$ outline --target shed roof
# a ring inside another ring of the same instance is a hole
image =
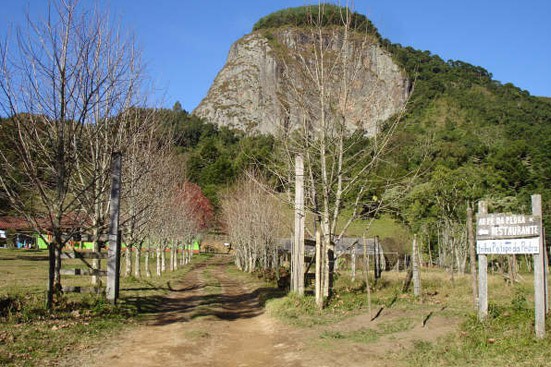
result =
[[[27,230],[32,228],[32,227],[25,219],[20,217],[6,216],[1,216],[0,219],[0,229],[7,230]]]
[[[25,231],[33,231],[34,229],[33,225],[24,217],[6,216],[0,216],[0,229],[6,230]],[[87,217],[83,215],[75,213],[70,213],[62,218],[61,224],[64,229],[71,229],[85,226],[87,221]],[[45,218],[37,218],[36,220],[39,227],[45,230],[51,229],[50,221]]]

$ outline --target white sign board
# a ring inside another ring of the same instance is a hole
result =
[[[500,254],[504,255],[521,254],[539,254],[539,237],[533,237],[531,238],[509,239],[481,240],[477,240],[477,253],[482,255],[491,254]]]
[[[478,214],[476,235],[477,243],[477,253],[482,255],[493,254],[509,255],[520,254],[539,254],[539,239],[542,232],[541,217],[532,215],[506,214],[494,213],[492,214]]]
[[[5,240],[6,236],[6,232],[4,230],[0,230],[0,238],[4,238]]]

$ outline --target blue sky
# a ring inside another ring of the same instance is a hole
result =
[[[355,0],[353,6],[356,11],[369,17],[382,35],[393,42],[438,54],[444,59],[462,60],[487,69],[502,83],[510,82],[534,95],[551,97],[551,0],[464,0],[460,1],[440,0]],[[133,31],[143,52],[149,75],[154,83],[154,98],[164,106],[171,107],[178,99],[186,110],[192,111],[206,94],[214,78],[224,64],[231,44],[250,31],[259,18],[280,9],[318,2],[309,0],[98,0],[102,7],[107,8],[127,30]],[[32,17],[45,15],[47,0],[0,0],[0,36],[4,36],[9,25],[22,24],[27,7]],[[95,0],[81,0],[81,5],[87,6]]]

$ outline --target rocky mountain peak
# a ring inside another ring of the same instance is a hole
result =
[[[194,114],[218,125],[239,128],[249,133],[274,134],[284,128],[292,128],[303,121],[305,117],[315,119],[313,111],[322,107],[312,108],[320,94],[324,93],[330,103],[323,108],[341,107],[343,120],[348,130],[363,129],[369,136],[377,132],[379,124],[403,108],[409,94],[410,84],[405,74],[393,61],[391,55],[380,46],[377,37],[353,31],[344,33],[340,27],[326,27],[321,32],[303,27],[288,26],[254,31],[231,45],[226,63],[215,79],[207,95],[195,110]],[[319,50],[325,50],[321,57]]]

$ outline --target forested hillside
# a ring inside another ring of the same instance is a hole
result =
[[[383,38],[365,17],[356,13],[354,21],[356,31],[372,33],[407,73],[413,84],[413,91],[398,129],[393,136],[392,145],[378,170],[379,187],[373,194],[392,203],[392,213],[415,232],[423,233],[434,242],[442,235],[442,227],[449,226],[447,232],[462,230],[467,206],[482,198],[490,201],[492,211],[529,211],[530,194],[541,193],[544,199],[544,212],[549,212],[551,190],[551,104],[547,98],[535,97],[509,83],[504,84],[493,79],[490,72],[481,67],[454,60],[447,61],[429,52],[401,46]],[[177,119],[181,138],[178,143],[188,156],[188,171],[191,179],[201,185],[213,198],[218,187],[230,184],[245,166],[263,167],[272,160],[274,140],[266,136],[246,136],[241,133],[201,121],[181,111]],[[280,27],[304,27],[308,24],[303,18],[308,15],[303,7],[280,11],[261,19],[253,28],[257,32],[270,32]],[[387,190],[384,185],[393,177],[406,177],[400,186]],[[324,21],[326,26],[333,26],[341,20],[328,14]]]
[[[530,195],[536,193],[543,194],[545,206],[549,209],[551,169],[551,105],[544,99],[535,97],[509,83],[504,84],[492,79],[491,73],[482,68],[459,61],[450,60],[446,62],[436,55],[383,41],[415,82],[415,87],[401,128],[395,136],[392,158],[396,169],[405,171],[420,167],[423,174],[413,184],[407,198],[398,205],[396,213],[415,230],[426,228],[445,217],[464,220],[466,205],[482,198],[489,200],[496,211],[515,211],[530,212]]]

